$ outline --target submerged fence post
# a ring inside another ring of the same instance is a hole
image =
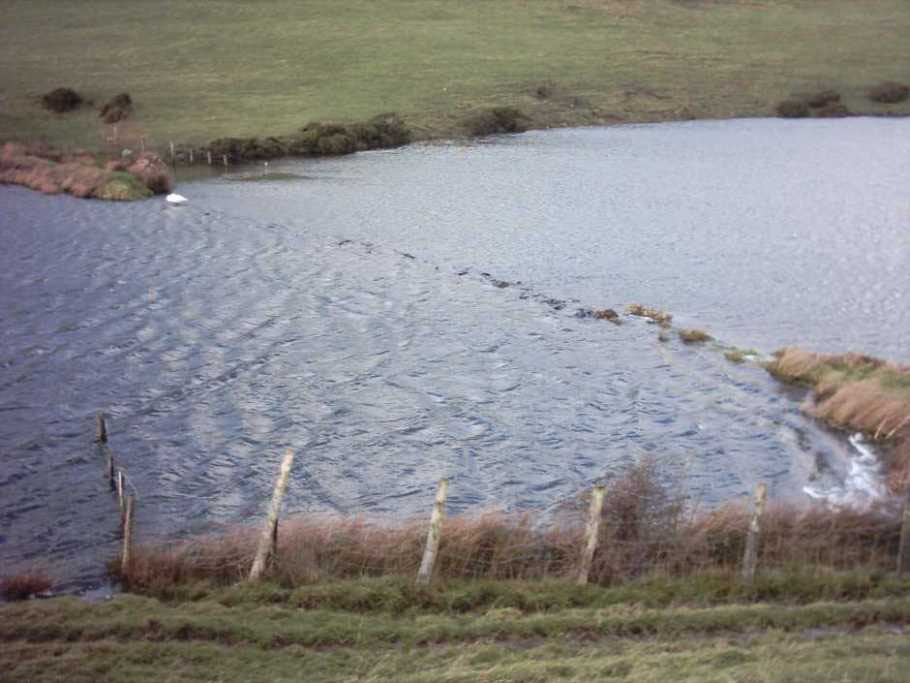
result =
[[[134,496],[127,496],[123,524],[124,525],[123,544],[123,548],[121,562],[121,574],[125,576],[127,574],[131,559],[132,531],[134,504]]]
[[[106,421],[103,413],[99,411],[96,415],[96,442],[101,443],[106,443],[108,439]]]
[[[903,511],[897,565],[897,572],[899,576],[910,573],[910,490],[908,490],[905,499]]]
[[[441,528],[445,513],[445,506],[447,497],[448,479],[440,479],[432,513],[424,552],[416,581],[417,586],[424,586],[429,584],[433,574],[441,533]]]
[[[295,453],[291,449],[287,449],[275,485],[269,511],[267,522],[264,528],[250,572],[248,580],[252,582],[258,580],[264,572],[269,558],[273,551],[277,540],[277,529],[280,506],[287,484],[289,474]]]
[[[592,490],[591,500],[585,534],[585,546],[582,554],[578,577],[576,581],[577,585],[587,585],[590,571],[598,541],[602,515],[602,511],[606,489],[604,485],[595,485]]]
[[[750,586],[754,580],[758,557],[758,550],[760,538],[760,519],[763,513],[767,497],[767,487],[763,482],[756,487],[754,512],[749,526],[743,560],[742,576],[745,583]]]

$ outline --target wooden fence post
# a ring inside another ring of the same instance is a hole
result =
[[[175,148],[174,142],[170,140],[169,147],[170,151],[170,155],[172,163],[176,163]]]
[[[211,151],[207,151],[207,161],[209,166],[213,165],[212,164],[212,156]]]
[[[602,515],[602,511],[606,489],[605,485],[597,485],[593,487],[585,533],[585,546],[582,554],[578,577],[576,581],[577,585],[587,585],[590,571],[598,541]]]
[[[745,583],[749,586],[753,583],[757,565],[760,536],[760,519],[763,513],[767,497],[767,487],[763,482],[756,486],[754,511],[749,526],[743,560],[742,576]]]
[[[121,571],[122,575],[126,575],[130,564],[131,558],[132,530],[134,506],[134,498],[132,495],[127,497],[123,522],[123,548],[121,562]]]
[[[108,478],[111,491],[116,491],[116,476],[114,458],[112,450],[105,445],[102,445],[102,449],[106,456],[105,471],[105,476]]]
[[[448,479],[440,479],[432,513],[424,552],[416,581],[417,586],[424,586],[429,584],[433,574],[441,533],[441,528],[445,513],[445,506],[447,497]]]
[[[259,580],[264,572],[269,558],[273,553],[277,539],[277,529],[280,506],[287,484],[289,474],[295,453],[291,449],[287,449],[275,484],[266,525],[263,530],[257,550],[250,572],[248,580],[252,582]]]
[[[122,470],[118,470],[116,477],[116,490],[118,498],[118,503],[121,514],[121,522],[123,522],[123,518],[125,511],[124,486],[124,476]]]
[[[228,165],[228,157],[225,153],[225,155],[222,155],[223,163],[223,164],[226,168]]]
[[[106,421],[103,413],[99,411],[96,415],[96,442],[101,443],[106,443],[108,439]]]
[[[189,163],[192,164],[194,163],[194,149],[190,147],[189,154]]]
[[[910,491],[908,491],[905,499],[903,511],[897,565],[897,572],[899,576],[910,573]]]

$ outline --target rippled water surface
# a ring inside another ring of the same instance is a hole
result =
[[[0,564],[21,567],[38,558],[76,587],[99,582],[102,561],[116,550],[117,519],[92,439],[95,410],[110,414],[111,442],[139,496],[138,536],[185,534],[261,515],[284,446],[299,452],[286,500],[289,511],[363,513],[401,517],[427,511],[437,477],[451,476],[451,509],[546,507],[586,486],[603,474],[652,453],[679,490],[710,503],[745,494],[760,479],[779,497],[865,495],[847,475],[856,468],[858,448],[799,415],[798,394],[777,385],[758,368],[732,365],[713,347],[658,342],[656,327],[631,317],[621,326],[574,316],[577,309],[640,302],[672,310],[678,323],[707,328],[721,341],[769,351],[788,342],[829,350],[855,349],[909,361],[910,320],[910,122],[851,118],[846,121],[727,121],[532,133],[469,145],[421,145],[341,159],[274,163],[269,167],[299,178],[242,182],[266,169],[245,169],[222,178],[186,181],[178,188],[191,202],[175,209],[159,199],[125,206],[38,195],[19,188],[0,187],[0,459]]]

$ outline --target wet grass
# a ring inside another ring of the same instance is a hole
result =
[[[470,614],[422,613],[395,615],[379,612],[363,614],[250,602],[227,605],[210,600],[168,605],[149,598],[121,595],[106,603],[89,604],[70,598],[0,606],[0,675],[9,680],[50,681],[138,681],[170,676],[167,680],[272,681],[291,680],[526,681],[626,679],[636,681],[679,680],[820,681],[901,681],[910,660],[904,624],[910,623],[909,598],[836,604],[828,602],[797,606],[763,604],[653,610],[630,604],[604,608],[582,606],[535,613],[500,607]]]
[[[772,115],[779,101],[833,87],[855,113],[909,113],[910,102],[880,103],[866,99],[866,90],[878,82],[905,79],[910,57],[910,7],[902,0],[803,2],[795,0],[684,2],[673,0],[618,0],[461,2],[388,0],[312,1],[275,0],[241,4],[226,1],[175,0],[153,3],[126,3],[103,0],[63,3],[46,0],[6,1],[0,37],[0,138],[41,139],[56,145],[102,148],[135,144],[143,136],[150,147],[165,151],[169,141],[199,146],[217,138],[288,135],[314,120],[363,121],[383,111],[399,111],[418,138],[467,133],[475,112],[510,107],[528,116],[533,127],[713,117]],[[98,105],[127,90],[134,104],[130,118],[119,123],[117,141],[91,105],[63,115],[45,111],[39,97],[57,87],[70,87]]]

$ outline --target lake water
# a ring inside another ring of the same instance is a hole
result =
[[[862,118],[833,121],[738,120],[537,132],[467,144],[428,144],[337,159],[273,162],[267,170],[297,177],[249,182],[267,169],[248,168],[210,179],[179,178],[189,204],[172,208],[159,199],[124,205],[42,196],[17,187],[0,188],[0,566],[14,569],[40,560],[71,589],[103,584],[103,561],[117,551],[116,513],[93,441],[96,410],[110,415],[111,442],[138,497],[138,538],[193,533],[262,516],[284,447],[298,451],[285,504],[289,513],[332,512],[400,518],[428,512],[438,477],[450,476],[450,510],[546,508],[642,457],[654,457],[675,489],[707,504],[747,495],[758,481],[769,482],[772,497],[809,501],[810,495],[860,504],[879,492],[874,467],[846,437],[826,431],[798,411],[802,393],[779,385],[756,366],[730,364],[715,346],[660,342],[655,325],[627,316],[621,326],[577,316],[577,310],[643,303],[672,311],[675,325],[705,328],[722,343],[769,351],[789,343],[832,352],[850,349],[910,361],[910,121]]]

